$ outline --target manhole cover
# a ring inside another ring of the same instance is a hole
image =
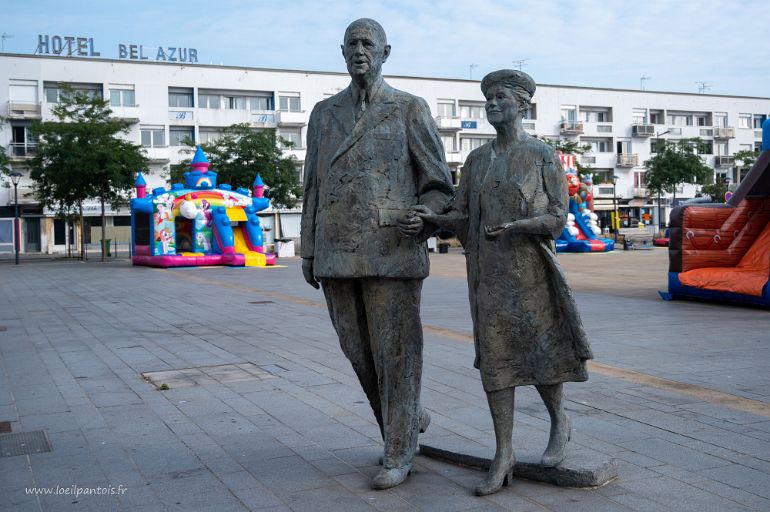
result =
[[[5,433],[9,433],[12,431],[10,422],[8,421],[0,421],[0,434]]]
[[[0,325],[0,332],[7,331],[7,326],[3,325]]]
[[[187,386],[204,385],[214,381],[224,384],[254,380],[261,380],[274,378],[273,372],[266,368],[258,366],[252,363],[240,363],[214,366],[150,372],[145,372],[141,374],[144,379],[152,384],[159,390],[164,390]]]
[[[0,435],[0,457],[6,457],[39,453],[52,451],[52,446],[48,437],[44,430],[37,430],[37,431],[13,433]]]

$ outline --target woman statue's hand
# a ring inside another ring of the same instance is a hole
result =
[[[410,212],[426,221],[435,223],[439,216],[432,210],[428,207],[424,205],[416,205],[410,208]]]
[[[496,239],[506,232],[515,230],[515,222],[509,222],[501,225],[495,226],[485,226],[485,234],[488,239]]]

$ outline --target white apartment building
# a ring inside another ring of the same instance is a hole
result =
[[[145,147],[151,165],[145,174],[149,189],[167,184],[169,166],[186,158],[181,141],[188,136],[201,143],[215,138],[223,127],[236,123],[248,123],[256,129],[275,128],[280,136],[296,144],[286,153],[295,156],[300,177],[304,164],[307,121],[315,103],[344,89],[350,81],[347,73],[270,69],[89,57],[0,54],[0,115],[8,119],[0,128],[0,144],[11,158],[14,169],[24,174],[18,189],[22,221],[22,252],[63,252],[73,232],[30,197],[31,185],[24,163],[37,149],[29,130],[34,119],[51,119],[51,108],[58,100],[60,82],[108,98],[115,115],[136,121],[126,138]],[[615,196],[623,220],[631,226],[641,221],[658,224],[658,197],[650,197],[644,186],[644,162],[653,156],[658,139],[702,138],[709,146],[702,157],[718,176],[738,182],[746,171],[732,157],[737,151],[758,149],[761,141],[761,125],[770,113],[770,98],[678,93],[539,84],[524,126],[531,134],[589,144],[593,150],[581,157],[581,163],[595,168],[595,207],[606,226]],[[495,131],[485,118],[484,103],[478,81],[416,77],[385,76],[390,85],[424,98],[432,109],[454,178],[458,178],[468,152],[493,138]],[[10,250],[3,242],[3,222],[13,216],[13,189],[7,176],[0,188],[0,251]],[[126,238],[129,224],[128,210],[108,211],[108,237]],[[299,237],[298,210],[281,215],[284,237]],[[90,227],[98,226],[99,207],[97,203],[85,205]],[[698,187],[688,184],[676,193],[677,201],[693,197]],[[666,220],[671,207],[671,198],[663,198]]]

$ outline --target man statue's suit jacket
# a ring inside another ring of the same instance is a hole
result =
[[[383,82],[357,122],[350,87],[316,105],[311,115],[308,128],[301,238],[301,257],[314,259],[314,275],[319,278],[356,278],[360,277],[425,278],[428,274],[428,258],[425,240],[431,233],[427,224],[420,237],[404,239],[399,237],[396,220],[405,210],[416,204],[423,204],[438,212],[443,211],[453,195],[454,190],[445,160],[443,147],[428,106],[421,98],[396,90]]]

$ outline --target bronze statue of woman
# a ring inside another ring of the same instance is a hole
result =
[[[510,481],[514,457],[512,443],[514,397],[516,386],[534,385],[543,399],[551,419],[550,439],[542,457],[542,465],[557,466],[564,459],[570,434],[570,424],[564,409],[563,382],[587,380],[586,362],[592,355],[571,291],[556,258],[553,241],[566,225],[568,206],[568,187],[560,160],[551,147],[527,133],[522,127],[522,120],[537,86],[528,74],[514,70],[499,70],[486,75],[481,83],[488,120],[498,132],[495,139],[470,153],[462,170],[461,181],[455,201],[445,213],[438,214],[423,206],[414,207],[414,212],[425,220],[454,231],[462,243],[466,253],[470,302],[476,351],[475,366],[480,369],[482,383],[487,396],[495,430],[496,451],[486,479],[474,490],[478,496],[494,493]]]

